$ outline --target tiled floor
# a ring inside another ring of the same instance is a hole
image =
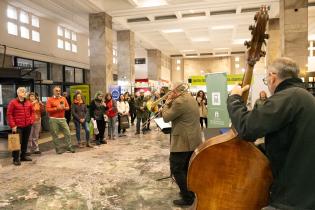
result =
[[[22,166],[17,167],[10,164],[5,164],[0,170],[0,209],[15,209],[20,210],[24,209],[49,210],[66,210],[70,209],[77,210],[93,209],[124,210],[172,210],[181,208],[173,207],[172,200],[178,198],[178,189],[175,183],[168,179],[161,181],[155,181],[157,179],[169,176],[169,136],[157,131],[154,127],[149,134],[134,136],[134,128],[129,129],[126,137],[121,137],[114,140],[109,140],[108,144],[90,149],[78,149],[76,153],[65,153],[59,156],[52,150],[45,152],[40,156],[32,156],[33,162],[22,163]],[[9,162],[12,160],[8,159],[5,161]]]

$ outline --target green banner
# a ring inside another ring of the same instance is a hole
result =
[[[205,76],[191,76],[191,85],[194,86],[201,86],[206,85]]]
[[[91,104],[90,103],[90,89],[89,85],[73,85],[75,86],[70,86],[70,94],[71,102],[73,101],[73,97],[75,94],[76,90],[80,90],[82,95],[82,97],[87,105]]]
[[[208,128],[224,128],[229,127],[230,123],[230,120],[229,115],[227,109],[227,99],[228,95],[227,88],[227,77],[226,73],[214,73],[210,74],[206,74],[207,93],[207,97],[208,119]]]

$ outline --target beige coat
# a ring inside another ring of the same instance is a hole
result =
[[[165,122],[172,122],[171,146],[170,151],[173,152],[184,152],[193,151],[202,143],[201,136],[200,124],[199,119],[199,110],[198,105],[196,101],[189,93],[185,93],[174,100],[171,106],[163,108],[162,112],[162,116]]]

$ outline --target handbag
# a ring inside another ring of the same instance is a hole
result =
[[[21,148],[20,139],[20,135],[16,133],[17,134],[9,134],[8,137],[8,151],[19,151]]]
[[[123,115],[121,116],[120,117],[120,125],[121,129],[126,129],[130,127],[129,123],[129,119],[128,115]]]

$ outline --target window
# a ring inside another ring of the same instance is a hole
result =
[[[70,39],[70,31],[67,29],[65,29],[65,37],[66,39]]]
[[[78,83],[83,83],[83,69],[76,68],[75,71],[75,82]]]
[[[9,5],[7,9],[7,16],[8,18],[15,19],[16,21],[17,17],[17,12],[16,8],[13,7]]]
[[[65,80],[66,82],[70,82],[74,83],[74,68],[72,67],[67,67],[66,65],[65,70]]]
[[[73,41],[77,41],[77,38],[76,33],[72,32],[72,39]]]
[[[63,28],[59,26],[58,27],[57,32],[58,36],[63,36]]]
[[[9,22],[7,24],[8,34],[9,34],[17,36],[18,35],[17,26],[15,23]]]
[[[32,26],[35,27],[39,28],[39,18],[33,15],[32,16]]]
[[[20,12],[20,22],[23,23],[28,24],[29,22],[29,17],[28,13],[22,10]]]
[[[40,35],[38,31],[36,31],[32,30],[32,40],[38,42],[40,42]]]
[[[78,49],[77,42],[77,34],[74,32],[68,29],[61,26],[58,26],[57,30],[58,40],[58,48],[75,53],[77,53]],[[65,43],[61,46],[61,42]]]
[[[58,40],[58,46],[57,44],[58,48],[63,49],[64,47],[64,45],[63,40],[59,39]]]
[[[9,20],[7,23],[8,34],[14,35],[16,36],[20,35],[20,37],[26,39],[30,39],[37,42],[40,42],[40,34],[38,30],[39,26],[39,18],[36,16],[23,10],[21,10],[10,5],[8,5],[7,10],[7,16]],[[31,20],[31,24],[29,24],[30,22]]]
[[[29,39],[29,29],[23,26],[21,26],[20,29],[21,37],[27,39]]]
[[[66,41],[65,42],[65,50],[70,51],[71,49],[71,47],[70,42]]]
[[[72,44],[72,52],[75,52],[76,54],[77,50],[77,45],[76,44]]]

